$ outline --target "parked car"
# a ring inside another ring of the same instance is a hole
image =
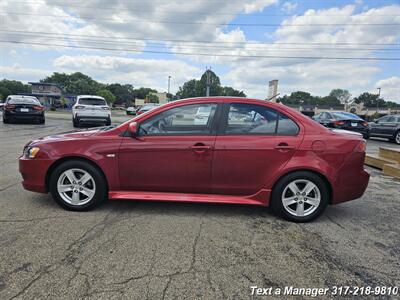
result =
[[[36,97],[29,96],[13,95],[9,95],[4,103],[3,122],[6,123],[10,123],[14,121],[26,121],[37,122],[41,124],[45,124],[45,116],[44,107]]]
[[[335,128],[340,129],[357,132],[363,135],[364,138],[368,138],[369,128],[369,124],[364,120],[358,116],[354,114],[346,112],[339,112],[341,111],[336,112],[332,111],[333,112],[322,112],[314,116],[313,119],[323,125],[330,128]]]
[[[291,221],[305,222],[313,220],[323,212],[328,204],[336,204],[362,197],[368,183],[370,174],[364,170],[365,142],[361,135],[341,130],[329,130],[298,112],[286,106],[261,100],[225,97],[187,99],[169,103],[115,127],[110,126],[88,131],[67,133],[49,136],[27,143],[19,160],[19,166],[25,190],[45,193],[50,192],[57,203],[65,209],[79,211],[90,210],[107,199],[127,199],[131,200],[228,203],[270,206],[274,212]],[[195,124],[195,116],[200,108],[209,111],[207,123]]]
[[[400,115],[389,115],[380,118],[374,122],[371,122],[370,124],[369,137],[378,137],[387,138],[391,141],[397,144],[400,144]]]
[[[139,115],[151,110],[160,106],[160,104],[154,103],[150,103],[148,104],[147,104],[143,106],[139,109],[136,112],[137,115]]]
[[[74,127],[79,127],[83,123],[88,123],[92,124],[96,123],[104,124],[107,126],[111,125],[111,110],[104,98],[99,96],[87,95],[81,95],[77,96],[77,100],[72,109],[73,118],[72,119]]]
[[[126,114],[129,115],[136,115],[136,109],[133,107],[128,107],[126,110]]]

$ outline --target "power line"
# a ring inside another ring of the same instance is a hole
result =
[[[114,48],[98,47],[80,46],[60,44],[47,44],[31,42],[27,42],[7,40],[0,40],[0,43],[18,44],[33,45],[49,47],[63,47],[68,48],[87,49],[109,51],[116,51],[120,52],[122,51],[143,53],[160,54],[179,55],[196,56],[219,57],[246,58],[253,58],[284,59],[296,59],[319,60],[354,60],[377,61],[399,61],[400,57],[398,58],[390,58],[368,57],[341,57],[307,56],[280,56],[258,55],[245,55],[223,54],[215,53],[217,54],[201,53],[175,52],[163,51],[144,50],[138,49],[122,49]]]
[[[400,46],[400,43],[358,43],[340,42],[330,43],[308,42],[309,43],[301,42],[257,42],[227,41],[193,40],[171,39],[147,38],[143,38],[130,36],[126,37],[118,36],[106,36],[78,34],[73,34],[55,33],[39,31],[6,30],[0,29],[0,32],[10,33],[27,34],[32,34],[37,35],[37,34],[54,36],[71,37],[103,38],[108,38],[112,40],[124,40],[147,41],[158,41],[169,42],[199,44],[226,44],[233,45],[235,44],[240,45],[244,44],[245,45],[316,45],[321,46],[325,45],[356,46]]]
[[[207,44],[203,45],[196,44],[194,45],[185,45],[184,48],[187,49],[206,49],[229,50],[263,51],[281,51],[283,50],[288,51],[310,50],[315,51],[315,50],[342,51],[400,51],[400,48],[353,48],[331,47],[314,47],[310,48],[304,47],[282,47],[278,45],[280,47],[270,48],[266,48],[265,45],[257,45],[261,47],[249,47],[246,45],[233,46],[215,45],[211,45]],[[131,43],[138,43],[143,41],[121,41],[98,39],[89,39],[72,37],[63,37],[49,36],[42,34],[29,35],[27,34],[21,34],[28,38],[42,38],[46,40],[57,40],[59,41],[65,39],[71,42],[75,42],[99,44],[126,45],[141,46],[141,44],[137,45]],[[182,48],[182,45],[165,45],[165,43],[155,42],[149,42],[145,45],[154,48],[159,48],[172,47],[174,46]]]
[[[341,27],[356,26],[400,26],[400,23],[347,23],[315,24],[284,24],[262,23],[218,23],[198,22],[176,21],[158,21],[151,19],[142,19],[138,20],[129,21],[129,23],[140,23],[169,24],[192,25],[217,26],[230,26],[253,27],[326,27],[337,26]],[[121,23],[120,21],[113,18],[105,18],[89,17],[79,16],[75,17],[70,15],[54,15],[30,13],[10,12],[0,12],[1,15],[10,15],[33,16],[48,17],[53,18],[74,19],[93,20],[104,21],[108,21],[114,23]]]
[[[251,13],[221,13],[213,12],[212,15],[231,16],[244,16],[261,17],[265,16],[272,17],[281,17],[300,16],[295,14],[286,14],[282,13],[278,14],[253,12]],[[57,7],[61,7],[66,9],[70,9],[71,7],[78,8],[88,9],[103,10],[111,11],[116,10],[121,11],[114,6],[107,6],[103,5],[102,7],[97,6],[69,4],[65,5],[52,2],[50,3],[44,3],[47,5]],[[200,12],[176,11],[177,10],[163,10],[163,13],[169,13],[181,15],[204,15],[208,16],[211,14],[208,12],[204,13]],[[349,17],[342,14],[321,14],[319,15],[307,15],[307,17]],[[43,2],[31,1],[13,1],[13,4],[44,4]],[[135,7],[125,5],[125,8],[134,8],[136,12],[143,13],[154,12],[154,10],[148,10],[138,9]],[[394,16],[398,16],[398,14],[375,14],[368,17],[377,17]],[[130,2],[126,4],[133,4]],[[242,7],[241,11],[244,9]]]

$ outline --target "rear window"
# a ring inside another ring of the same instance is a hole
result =
[[[104,106],[107,105],[106,101],[102,99],[92,98],[80,98],[79,100],[79,104],[86,105]]]
[[[29,98],[10,98],[7,103],[10,104],[25,104],[40,105],[40,103],[37,99]]]
[[[339,113],[332,113],[332,114],[335,118],[342,119],[349,119],[358,120],[362,120],[362,118],[358,117],[358,116],[351,113],[341,112],[337,112]]]

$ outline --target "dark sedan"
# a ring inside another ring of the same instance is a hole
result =
[[[378,119],[374,122],[370,123],[370,129],[369,133],[370,137],[378,137],[387,138],[391,141],[397,144],[400,144],[400,115],[389,115]]]
[[[314,116],[313,119],[326,127],[340,129],[357,132],[363,135],[364,139],[369,137],[369,124],[364,120],[358,116],[354,114],[346,112],[331,112],[322,112]]]
[[[41,104],[37,98],[28,96],[12,95],[8,96],[4,105],[3,122],[7,124],[17,120],[26,121],[37,122],[41,124],[45,124],[45,119],[44,108]]]

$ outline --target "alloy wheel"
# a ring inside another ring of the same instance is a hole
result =
[[[298,217],[304,217],[309,215],[313,213],[319,206],[321,202],[321,194],[320,190],[316,184],[309,180],[305,179],[299,179],[291,182],[284,188],[281,199],[284,209],[292,215]]]
[[[85,204],[92,200],[96,192],[96,186],[95,182],[93,178],[87,171],[80,169],[69,169],[63,172],[59,177],[57,183],[57,190],[61,198],[67,203],[73,205],[80,206]]]
[[[398,131],[395,138],[395,142],[398,144],[400,144],[400,131]]]

